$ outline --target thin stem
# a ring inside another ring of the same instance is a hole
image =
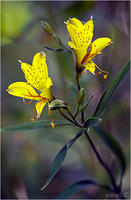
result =
[[[76,126],[80,128],[82,127],[80,126],[75,122],[72,120],[67,116],[59,109],[60,114],[67,120],[74,124]]]
[[[79,112],[79,110],[80,106],[78,104],[76,112],[74,115],[74,118],[76,118]]]
[[[120,194],[121,191],[120,190],[117,186],[113,175],[111,171],[106,164],[102,159],[95,146],[90,136],[89,135],[88,131],[87,133],[87,128],[84,133],[85,133],[86,137],[87,137],[90,144],[98,160],[103,167],[107,172],[112,183],[113,188],[115,193]]]
[[[76,76],[76,80],[78,91],[81,89],[80,84],[80,79],[81,73],[77,73]],[[84,123],[84,111],[82,109],[81,114],[81,123]]]
[[[67,111],[75,123],[79,125],[79,127],[83,127],[82,124],[79,123],[72,114],[68,108]]]
[[[81,114],[81,122],[84,123],[84,111],[82,109]]]
[[[81,74],[79,73],[77,73],[76,76],[76,80],[78,91],[80,90],[80,78]]]

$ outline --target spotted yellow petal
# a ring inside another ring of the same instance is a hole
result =
[[[52,78],[48,77],[46,83],[46,88],[50,88],[53,84],[51,79]]]
[[[70,41],[69,40],[68,44],[71,48],[76,49],[77,49],[74,43]]]
[[[46,104],[47,103],[46,100],[42,100],[44,101],[39,101],[41,102],[38,101],[35,106],[37,113],[37,118],[41,119],[40,118],[40,116],[44,107]]]
[[[87,22],[87,23],[83,25],[78,19],[74,18],[73,18],[67,21],[67,29],[71,38],[72,42],[74,43],[77,48],[78,49],[82,47],[86,48],[86,51],[91,42],[93,35],[93,31],[94,27],[93,25],[93,21],[92,19]]]
[[[50,102],[53,98],[50,88],[45,88],[44,90],[43,88],[42,94],[41,92],[40,96],[45,98],[49,100]]]
[[[9,94],[13,95],[14,96],[21,97],[27,99],[31,99],[38,100],[41,98],[37,97],[38,95],[32,86],[28,84],[25,82],[16,82],[14,83],[13,83],[9,85],[7,90]],[[36,97],[35,99],[33,98]]]
[[[90,53],[90,58],[92,59],[95,55],[100,54],[103,49],[111,44],[111,39],[106,37],[102,37],[104,38],[99,38],[95,40],[92,44],[92,49]]]
[[[74,50],[76,56],[76,60],[78,65],[81,65],[81,62],[84,57],[87,53],[87,50],[92,40],[93,34],[94,25],[93,24],[93,20],[91,19],[87,22],[84,24],[77,19],[75,18],[71,18],[73,19],[69,19],[66,24],[67,25],[67,29],[69,33],[71,40],[71,42],[68,42],[69,46]]]
[[[84,65],[85,69],[86,70],[84,71],[89,70],[93,75],[95,71],[95,63],[92,61],[89,62],[85,64],[87,65]]]
[[[24,73],[25,73],[25,77],[28,83],[34,87],[35,88],[42,92],[43,88],[45,88],[45,87],[50,85],[46,83],[48,82],[47,81],[49,77],[48,76],[48,70],[46,62],[46,57],[44,52],[39,52],[41,53],[37,53],[34,57],[32,64],[32,66],[26,63],[21,62],[21,68]]]
[[[79,28],[83,26],[82,22],[78,19],[76,18],[71,18],[73,19],[69,19],[70,23]]]

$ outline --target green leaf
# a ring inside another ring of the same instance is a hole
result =
[[[89,100],[82,105],[79,111],[80,112],[84,110],[89,104],[94,96],[94,94],[92,94]]]
[[[94,127],[93,127],[96,132],[99,136],[111,150],[116,156],[120,164],[121,170],[121,176],[123,176],[126,168],[126,163],[123,151],[122,150],[122,149],[118,143],[114,138],[115,137],[113,137],[102,128],[98,126]]]
[[[67,52],[67,50],[63,49],[57,49],[51,48],[47,46],[45,46],[43,47],[51,51],[59,52],[60,51]]]
[[[98,104],[94,114],[95,115],[92,115],[97,117],[101,115],[105,108],[108,102],[118,87],[121,82],[124,78],[128,72],[130,68],[130,60],[121,70],[117,76],[109,85],[104,92]]]
[[[27,130],[40,128],[47,127],[51,127],[51,123],[50,125],[51,121],[49,120],[40,120],[42,121],[37,121],[28,123],[20,124],[8,127],[9,128],[4,128],[0,131],[6,132],[17,131],[21,131],[19,130],[25,131]],[[69,125],[73,125],[69,122],[59,120],[55,120],[55,126],[60,126]]]
[[[88,186],[93,185],[101,187],[106,189],[111,190],[109,186],[99,185],[100,184],[95,181],[91,180],[82,180],[80,181],[79,181],[69,186],[62,191],[57,197],[57,199],[65,199],[80,191]]]
[[[67,152],[67,145],[65,145],[59,152],[55,158],[52,165],[51,169],[50,174],[46,182],[42,188],[41,187],[41,191],[42,189],[43,191],[50,182],[56,174],[61,167],[62,164],[66,156]]]
[[[83,130],[80,130],[75,137],[66,144],[59,152],[55,158],[52,164],[52,165],[51,169],[50,174],[46,182],[42,188],[40,189],[43,190],[44,190],[56,174],[61,167],[62,164],[66,156],[67,152],[67,151],[74,143],[82,134],[83,132]]]
[[[101,122],[103,120],[101,118],[95,117],[91,117],[89,118],[85,121],[84,126],[85,127],[93,126]]]

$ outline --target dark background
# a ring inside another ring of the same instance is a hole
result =
[[[23,72],[21,71],[18,59],[31,64],[34,55],[42,50],[46,53],[49,72],[53,82],[52,92],[54,96],[67,102],[71,107],[74,112],[77,101],[76,94],[74,90],[75,78],[75,70],[72,58],[67,52],[53,52],[45,49],[44,45],[55,48],[62,48],[48,34],[44,32],[39,23],[41,19],[46,20],[52,27],[54,31],[58,34],[65,45],[68,45],[69,36],[64,23],[68,18],[74,17],[87,22],[92,14],[95,26],[93,40],[100,37],[108,37],[112,38],[113,44],[104,50],[102,54],[96,57],[95,61],[98,66],[105,70],[109,71],[110,75],[106,81],[102,77],[96,77],[88,72],[81,78],[81,84],[86,90],[86,97],[88,100],[92,93],[96,94],[87,110],[86,116],[91,116],[105,88],[127,62],[129,59],[130,35],[129,31],[130,27],[130,1],[48,1],[33,1],[27,2],[7,1],[1,3],[2,7],[2,30],[1,34],[2,40],[2,68],[1,72],[2,78],[2,106],[1,110],[2,122],[2,127],[29,122],[33,115],[34,102],[29,105],[25,105],[20,98],[9,95],[6,91],[8,85],[16,81],[25,81]],[[99,164],[89,145],[84,136],[80,138],[70,150],[62,167],[50,184],[42,193],[40,189],[47,179],[52,162],[57,153],[64,144],[76,134],[77,130],[68,126],[61,128],[48,128],[25,131],[2,133],[2,198],[7,199],[16,198],[21,199],[28,198],[44,199],[55,198],[62,189],[78,180],[91,178],[97,180],[101,183],[110,183],[107,174]],[[129,193],[129,149],[130,141],[129,134],[130,130],[129,113],[129,74],[128,74],[111,100],[103,116],[103,120],[101,124],[109,133],[114,136],[121,145],[125,154],[127,163],[127,168],[123,183],[123,190]],[[102,156],[117,177],[119,177],[119,167],[116,158],[112,153],[92,131],[92,136],[95,143]],[[71,197],[74,198],[106,198],[108,193],[94,186],[91,186]],[[47,107],[42,114],[41,119],[49,119],[47,112]],[[61,119],[59,114],[55,111],[53,119]]]

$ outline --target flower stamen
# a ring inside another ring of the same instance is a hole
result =
[[[95,63],[96,68],[99,70],[98,74],[97,74],[95,70],[95,75],[100,75],[102,74],[100,73],[105,73],[104,78],[104,79],[108,79],[107,78],[109,74],[109,72],[101,70]]]
[[[23,97],[23,100],[24,104],[29,104],[33,101],[35,97],[28,102],[27,103]]]
[[[51,127],[54,128],[55,127],[54,120],[51,115],[50,110],[48,110],[48,115],[51,120],[52,120],[51,123]]]

